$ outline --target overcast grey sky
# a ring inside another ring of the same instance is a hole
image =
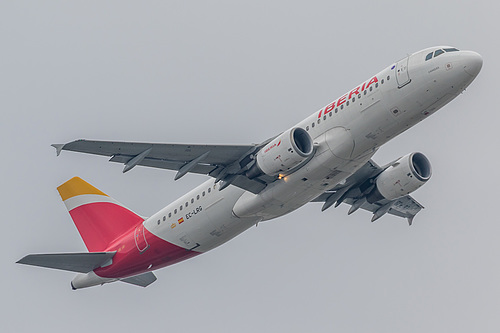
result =
[[[2,157],[1,170],[3,220],[0,332],[81,332],[104,331],[142,332],[156,329],[173,332],[497,332],[500,327],[500,251],[498,213],[498,106],[496,102],[500,48],[497,4],[485,1],[300,1],[220,1],[0,1],[0,93]],[[194,259],[157,271],[158,281],[145,289],[119,283],[72,292],[69,286],[74,273],[17,265],[13,263],[28,253],[77,252],[86,250],[55,188],[76,174],[143,215],[150,215],[207,178],[191,174],[174,183],[174,172],[139,167],[124,175],[120,165],[108,163],[105,158],[65,153],[57,159],[51,143],[64,143],[78,138],[167,142],[256,144],[290,127],[378,71],[415,50],[445,44],[480,52],[484,59],[483,70],[466,92],[436,114],[383,147],[373,158],[381,165],[412,151],[423,151],[433,164],[433,178],[413,196],[427,207],[409,228],[404,220],[388,216],[370,224],[371,214],[360,211],[348,217],[346,205],[320,213],[321,204],[310,204],[283,218],[259,225],[219,248]]]

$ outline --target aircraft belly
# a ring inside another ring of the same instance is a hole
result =
[[[369,154],[365,153],[362,157],[350,160],[345,160],[341,159],[335,155],[328,149],[320,149],[321,153],[313,158],[308,164],[294,173],[283,178],[270,185],[263,191],[257,195],[247,192],[242,195],[236,203],[233,209],[234,214],[240,218],[247,217],[259,217],[263,220],[267,220],[281,216],[291,212],[299,208],[312,200],[328,189],[332,188],[346,178],[363,166],[371,157],[375,151]]]
[[[219,201],[214,205],[206,209],[206,213],[210,222],[209,227],[198,230],[201,244],[203,244],[203,250],[207,251],[220,245],[228,241],[257,223],[260,219],[259,217],[239,218],[232,214],[232,210],[236,202],[243,193],[248,193],[234,186],[230,186],[218,193],[223,199]]]

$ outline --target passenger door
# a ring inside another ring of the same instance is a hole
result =
[[[411,82],[411,80],[409,76],[408,68],[409,56],[399,61],[396,66],[396,77],[398,84],[398,88],[401,88]]]

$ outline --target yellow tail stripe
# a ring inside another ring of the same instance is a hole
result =
[[[100,195],[107,196],[106,194],[91,185],[78,177],[74,177],[63,184],[57,188],[62,199],[64,201],[68,199],[79,195],[90,194]]]

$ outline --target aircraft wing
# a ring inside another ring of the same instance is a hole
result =
[[[209,175],[224,183],[234,185],[256,194],[266,187],[267,183],[274,181],[275,177],[263,176],[252,179],[245,177],[244,172],[251,161],[249,156],[261,145],[215,145],[148,143],[101,141],[81,140],[83,139],[64,144],[54,144],[58,155],[62,150],[106,156],[110,157],[111,162],[124,163],[123,173],[138,165],[177,171],[175,178],[177,180],[189,172]]]
[[[336,208],[340,203],[345,203],[351,206],[348,215],[360,208],[369,211],[373,213],[372,222],[376,220],[387,213],[407,219],[410,226],[414,217],[424,207],[409,195],[393,200],[383,199],[373,203],[366,202],[365,195],[373,189],[375,178],[392,163],[381,167],[371,160],[355,173],[346,179],[345,183],[338,185],[331,190],[325,192],[311,202],[324,202],[322,210],[325,210],[334,204]]]

